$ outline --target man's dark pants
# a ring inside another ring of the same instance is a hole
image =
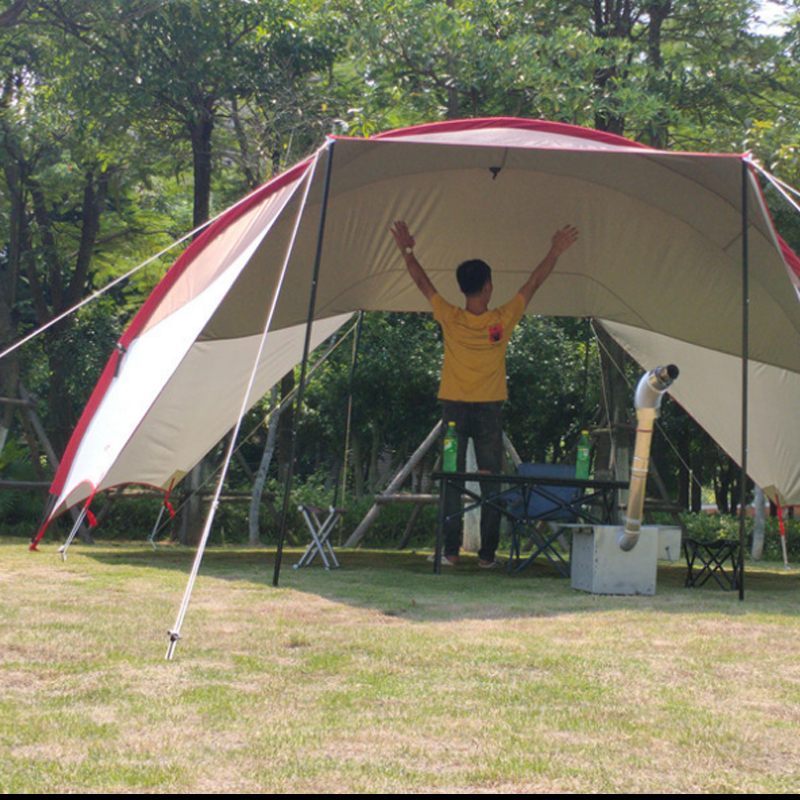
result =
[[[443,414],[444,430],[450,421],[455,421],[458,440],[457,472],[465,472],[468,441],[472,437],[478,470],[499,474],[503,472],[502,402],[472,403],[444,401]],[[448,556],[458,556],[463,534],[463,516],[457,514],[461,509],[461,492],[453,488],[445,494],[445,516],[458,515],[446,522],[444,532],[444,554]],[[484,504],[481,508],[481,522],[480,526],[481,544],[478,557],[486,561],[493,561],[498,544],[501,512]],[[480,488],[483,495],[491,491],[492,484],[485,484]]]

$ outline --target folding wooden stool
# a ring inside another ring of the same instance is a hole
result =
[[[312,539],[300,560],[294,565],[295,569],[305,566],[310,566],[317,554],[319,554],[326,570],[339,567],[340,565],[329,538],[339,518],[345,513],[345,509],[329,506],[327,517],[323,521],[322,516],[325,512],[320,508],[308,505],[299,505],[299,509],[302,513],[311,534]]]

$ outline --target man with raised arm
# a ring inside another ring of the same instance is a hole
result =
[[[465,297],[465,308],[455,307],[441,297],[414,254],[415,241],[405,221],[397,221],[390,229],[403,256],[411,278],[431,304],[435,318],[442,328],[445,348],[438,396],[443,402],[443,420],[445,431],[449,422],[455,422],[458,439],[458,472],[465,472],[467,441],[473,439],[478,470],[498,474],[502,472],[503,447],[501,411],[502,402],[507,399],[505,358],[510,337],[535,293],[552,272],[559,258],[578,238],[578,229],[570,224],[556,231],[552,238],[550,250],[511,300],[498,308],[488,309],[493,289],[490,266],[478,259],[465,261],[455,270],[458,284]],[[488,505],[481,508],[481,545],[478,555],[479,566],[488,570],[500,565],[495,556],[499,540],[500,512]],[[462,538],[462,518],[458,515],[446,523],[442,566],[457,563]],[[448,492],[445,516],[455,515],[460,509],[460,493]]]

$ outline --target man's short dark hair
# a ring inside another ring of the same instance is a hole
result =
[[[456,275],[461,291],[467,296],[475,295],[480,293],[487,281],[491,281],[491,269],[487,263],[479,259],[472,259],[461,263],[457,268]]]

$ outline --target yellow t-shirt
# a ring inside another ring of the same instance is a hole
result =
[[[524,314],[525,302],[522,294],[517,294],[512,300],[496,309],[477,315],[452,305],[436,293],[431,299],[434,316],[443,330],[445,350],[438,398],[445,400],[465,402],[493,402],[507,399],[505,360],[509,340],[514,329]]]

